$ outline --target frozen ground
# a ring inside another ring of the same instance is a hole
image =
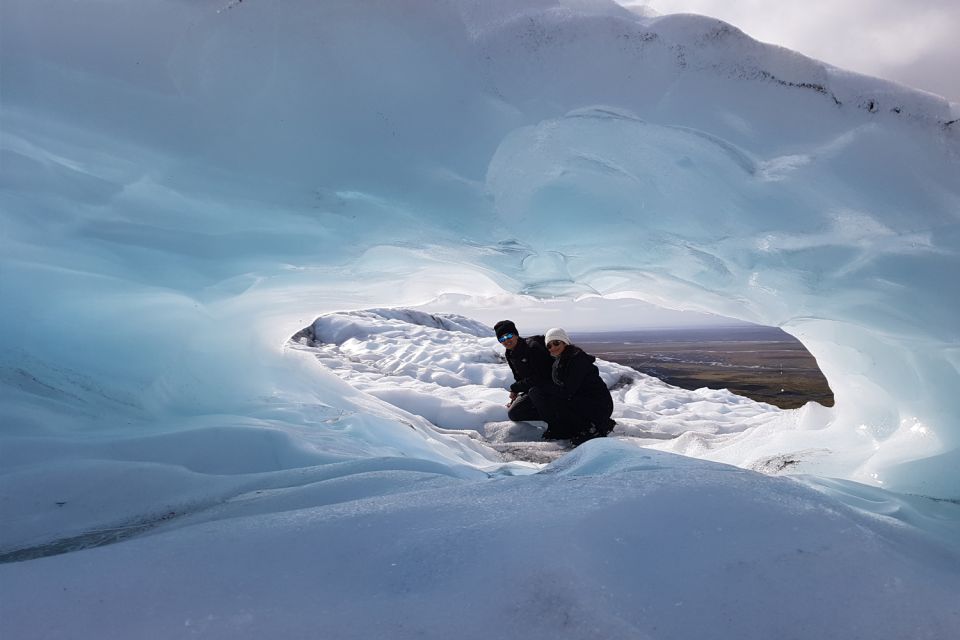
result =
[[[710,455],[691,444],[741,437],[756,429],[792,429],[804,410],[785,411],[722,391],[684,391],[613,363],[599,362],[602,375],[614,388],[617,428],[612,436],[570,449],[539,441],[540,424],[506,422],[503,403],[511,376],[490,329],[465,318],[385,309],[323,315],[295,339],[296,347],[365,393],[389,403],[414,432],[427,417],[436,439],[457,435],[474,447],[474,464],[443,464],[406,456],[337,460],[268,428],[196,429],[145,439],[80,439],[57,446],[24,437],[4,451],[0,504],[17,518],[6,522],[0,576],[0,629],[10,638],[246,638],[495,637],[514,638],[852,638],[949,638],[960,622],[960,504],[894,494],[857,484],[808,476],[777,477],[655,449]],[[379,436],[385,446],[403,439],[395,430]],[[771,474],[791,467],[753,463]]]
[[[462,430],[491,445],[507,458],[544,462],[557,458],[565,449],[554,443],[538,442],[544,423],[512,423],[506,419],[506,389],[513,380],[503,356],[504,351],[491,334],[490,328],[464,317],[397,309],[381,309],[326,315],[318,319],[294,340],[294,345],[315,355],[325,366],[354,387],[446,430]],[[663,445],[672,450],[699,455],[718,447],[730,434],[748,432],[761,425],[777,425],[783,430],[795,429],[798,412],[788,412],[721,390],[701,389],[690,391],[675,387],[625,366],[599,360],[601,376],[612,391],[615,403],[616,436],[628,436],[643,446],[680,438],[678,442]],[[743,466],[764,468],[768,460],[737,460]],[[812,405],[803,412],[819,412],[822,407]],[[540,327],[541,335],[550,327]]]
[[[0,567],[4,638],[371,638],[735,638],[746,640],[771,638],[952,638],[960,621],[956,505],[924,504],[921,516],[907,499],[855,485],[767,477],[737,468],[644,449],[618,438],[590,442],[532,476],[458,477],[410,460],[382,460],[375,464],[334,465],[259,478],[212,508],[180,514],[144,535],[119,544]],[[848,505],[835,499],[846,490]]]

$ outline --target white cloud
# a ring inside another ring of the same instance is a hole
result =
[[[632,330],[650,328],[694,327],[739,324],[741,322],[726,317],[689,311],[672,310],[634,299],[585,298],[577,301],[565,300],[544,301],[525,296],[506,294],[493,298],[447,294],[417,308],[430,312],[457,313],[491,325],[505,318],[513,319],[524,333],[542,333],[550,327],[561,326],[572,331],[599,331]]]
[[[660,13],[691,12],[717,17],[736,26],[758,40],[781,45],[838,67],[883,78],[942,95],[955,102],[960,102],[960,38],[960,4],[954,0],[918,0],[909,4],[898,0],[808,0],[804,2],[757,0],[650,0],[644,3],[624,0],[625,5],[643,4]]]

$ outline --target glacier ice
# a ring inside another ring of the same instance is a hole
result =
[[[467,440],[432,434],[425,421],[399,433],[392,409],[344,383],[284,344],[322,312],[423,303],[440,294],[633,297],[782,327],[802,340],[817,358],[837,398],[836,410],[793,431],[764,434],[738,446],[773,454],[824,447],[835,451],[822,473],[948,499],[960,497],[960,338],[958,334],[960,203],[959,107],[932,95],[849,73],[783,49],[759,43],[718,20],[685,15],[645,18],[603,0],[453,1],[440,3],[252,2],[152,0],[133,10],[117,2],[78,3],[8,0],[0,7],[2,267],[0,271],[0,394],[3,436],[20,444],[39,437],[73,443],[92,434],[143,441],[160,432],[198,432],[233,425],[284,430],[297,440],[270,445],[292,456],[410,455],[447,463],[491,464],[487,454]]]
[[[867,636],[883,640],[911,637],[949,638],[957,624],[958,559],[917,530],[874,514],[893,508],[912,509],[888,493],[833,481],[868,505],[867,513],[826,499],[820,487],[656,451],[640,451],[626,441],[592,441],[537,475],[477,482],[399,460],[313,467],[292,487],[257,487],[211,509],[164,522],[153,534],[100,548],[0,566],[3,615],[0,626],[11,637],[73,638],[79,629],[97,637],[229,638],[306,637],[390,638],[494,637],[520,640],[557,638],[689,638],[721,636],[758,640],[773,636],[815,638]]]

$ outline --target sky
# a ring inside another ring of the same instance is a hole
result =
[[[653,328],[671,328],[739,325],[743,322],[722,316],[688,311],[668,309],[635,299],[608,299],[596,297],[575,300],[541,300],[528,296],[506,294],[496,297],[472,297],[448,294],[417,308],[431,312],[456,313],[492,325],[503,318],[515,321],[523,334],[528,335],[543,333],[549,328],[558,326],[574,332],[590,332],[613,331]]]
[[[960,21],[960,3],[955,0],[917,0],[909,3],[898,0],[808,0],[802,2],[779,0],[620,0],[625,6],[646,6],[660,13],[689,12],[712,16],[729,22],[760,41],[781,45],[838,67],[887,79],[943,96],[954,102],[960,102]]]

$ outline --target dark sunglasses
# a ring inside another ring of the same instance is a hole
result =
[[[497,338],[498,339],[500,343],[504,343],[506,341],[515,337],[513,333],[507,333]]]
[[[559,346],[565,344],[563,341],[558,340],[554,340],[549,342],[548,342],[546,346],[549,347],[554,347]]]

